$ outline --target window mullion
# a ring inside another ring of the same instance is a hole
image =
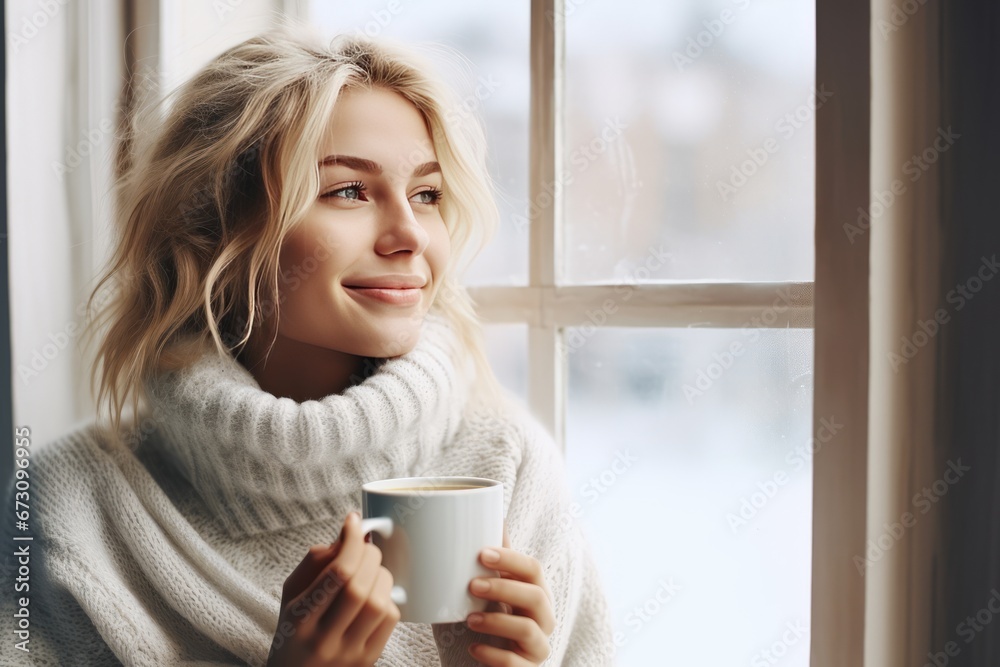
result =
[[[556,327],[585,326],[761,328],[811,328],[813,321],[813,284],[809,282],[765,283],[703,283],[669,284],[656,283],[636,284],[622,282],[615,284],[569,285],[541,288],[518,286],[481,286],[469,288],[481,317],[489,323],[525,322],[532,326],[551,325]]]
[[[537,288],[554,287],[560,276],[562,195],[556,178],[561,162],[561,124],[563,57],[563,0],[531,0],[530,61],[531,90],[529,116],[529,197],[537,214],[531,218],[529,245],[529,286]],[[562,333],[554,319],[542,311],[529,328],[528,354],[529,370],[528,402],[533,412],[553,435],[559,447],[564,450],[566,363],[558,351]]]

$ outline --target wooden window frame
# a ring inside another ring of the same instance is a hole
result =
[[[866,532],[869,306],[868,238],[850,244],[841,227],[869,202],[871,8],[869,0],[816,0],[817,80],[835,93],[816,113],[816,282],[728,283],[655,283],[632,285],[629,301],[620,303],[612,324],[624,327],[740,327],[769,308],[778,294],[790,295],[791,306],[763,328],[814,328],[814,386],[813,433],[820,427],[819,419],[833,415],[846,425],[833,446],[814,456],[812,596],[810,664],[814,667],[852,667],[864,664],[865,588],[850,559],[863,551]],[[565,71],[565,10],[563,0],[531,0],[530,65],[531,72],[529,196],[536,202],[550,201],[531,220],[529,244],[529,278],[526,286],[484,286],[468,288],[487,323],[525,323],[528,328],[528,402],[535,415],[549,428],[564,451],[567,392],[567,358],[561,351],[564,328],[592,324],[585,314],[614,296],[617,284],[566,284],[562,278],[563,191],[557,178],[563,157],[562,127]],[[272,0],[275,10],[308,21],[306,0]],[[160,18],[170,4],[154,0],[138,4]],[[549,183],[555,184],[554,197],[541,197]]]

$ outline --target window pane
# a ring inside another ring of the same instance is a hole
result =
[[[489,362],[501,385],[512,392],[523,401],[527,402],[527,341],[528,329],[526,324],[490,324],[484,326],[486,349]]]
[[[565,168],[566,196],[564,280],[575,283],[636,278],[635,271],[645,264],[652,280],[785,281],[813,279],[814,105],[827,96],[815,94],[815,8],[809,0],[674,0],[667,2],[592,0],[585,3],[567,3]],[[670,258],[652,261],[651,246]]]
[[[327,2],[312,0],[309,7],[311,21],[328,33],[364,33],[370,36],[388,37],[416,46],[440,44],[451,50],[451,56],[446,52],[428,53],[440,66],[440,74],[459,91],[462,102],[456,113],[475,113],[483,119],[487,135],[490,170],[498,192],[500,223],[495,239],[472,264],[465,277],[466,284],[518,285],[527,283],[528,265],[527,187],[529,83],[529,7],[527,2],[493,3],[459,3],[431,0],[418,3],[377,1]],[[466,63],[468,71],[456,64],[454,50]]]
[[[810,609],[812,465],[811,415],[812,395],[812,330],[657,329],[583,328],[565,332],[570,371],[567,431],[567,464],[578,517],[595,552],[609,598],[620,666],[770,664],[764,651],[785,667],[808,666]]]

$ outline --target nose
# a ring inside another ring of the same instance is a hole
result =
[[[408,199],[403,196],[399,200],[394,199],[385,206],[380,212],[379,236],[376,241],[375,250],[378,254],[386,256],[402,252],[418,255],[423,253],[429,242],[429,236],[427,232],[416,218]]]

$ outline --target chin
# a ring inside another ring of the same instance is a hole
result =
[[[400,343],[393,340],[389,340],[382,342],[376,342],[366,347],[366,351],[362,356],[377,358],[391,358],[404,355],[411,351],[416,345],[416,341],[409,343]]]
[[[416,345],[419,340],[421,329],[419,325],[414,326],[411,320],[404,324],[392,323],[374,323],[368,331],[360,332],[359,351],[354,353],[362,356],[380,358],[389,358],[403,355],[411,351]]]

